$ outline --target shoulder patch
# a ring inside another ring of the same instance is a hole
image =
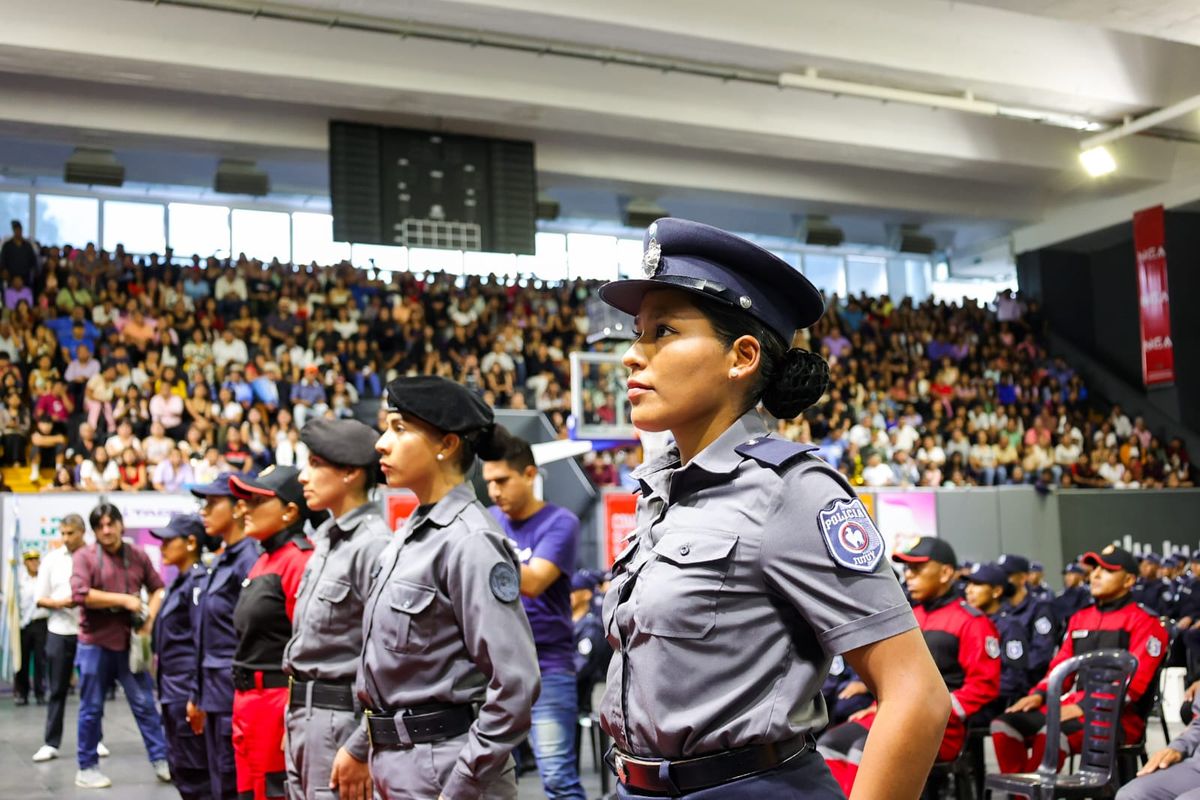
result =
[[[1147,640],[1146,649],[1148,654],[1153,658],[1157,658],[1162,654],[1163,646],[1162,641],[1156,637],[1151,637]]]
[[[829,674],[835,676],[841,676],[845,671],[845,665],[843,656],[839,654],[832,659],[829,669]]]
[[[838,565],[857,572],[873,573],[884,555],[884,540],[860,501],[856,497],[833,500],[819,512],[817,522],[830,557]]]
[[[1034,629],[1036,633],[1043,636],[1047,635],[1052,631],[1053,627],[1052,623],[1047,616],[1039,616],[1034,623]]]
[[[800,455],[818,449],[816,445],[794,442],[769,436],[755,438],[735,447],[735,452],[745,457],[752,458],[763,465],[777,468],[783,466]]]
[[[591,639],[585,637],[580,640],[577,645],[577,649],[580,654],[584,656],[590,655],[593,650],[593,644]]]
[[[489,576],[489,586],[494,596],[503,603],[510,603],[516,601],[520,593],[520,581],[518,572],[512,564],[507,562],[498,562],[491,569]]]
[[[987,636],[985,640],[985,651],[988,657],[994,659],[999,657],[1001,650],[1000,643],[997,637],[991,636]]]
[[[1019,661],[1024,655],[1023,643],[1019,640],[1014,639],[1006,642],[1005,647],[1006,658],[1011,661]]]

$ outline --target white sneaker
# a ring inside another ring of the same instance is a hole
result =
[[[158,780],[167,783],[172,782],[172,777],[170,771],[168,762],[165,760],[151,762]]]
[[[59,754],[59,749],[48,745],[44,745],[33,755],[32,760],[35,762],[43,762],[58,758]]]
[[[78,770],[75,780],[75,785],[82,788],[95,789],[111,787],[112,783],[110,779],[101,773],[98,768],[93,767],[88,769]]]
[[[110,756],[110,752],[106,746],[102,742],[98,743],[96,751],[99,758],[106,758]]]

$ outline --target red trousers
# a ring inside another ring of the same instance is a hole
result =
[[[859,761],[876,714],[871,713],[858,720],[845,723],[829,730],[818,740],[818,751],[824,758],[835,780],[846,795],[850,795],[859,767]],[[937,762],[946,762],[955,759],[961,751],[966,737],[966,730],[963,721],[951,713],[937,756]]]
[[[1006,713],[999,716],[991,723],[991,733],[999,769],[1003,773],[1027,773],[1036,771],[1042,762],[1046,746],[1045,723],[1045,707],[1034,711]],[[1061,737],[1058,764],[1059,769],[1070,753],[1078,753],[1082,750],[1083,726],[1079,718],[1061,724]]]
[[[255,800],[285,798],[287,777],[283,742],[289,691],[287,687],[240,691],[235,691],[233,706],[233,728],[232,741],[234,750],[239,797],[252,792]]]

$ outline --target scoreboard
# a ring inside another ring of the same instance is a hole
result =
[[[526,254],[534,254],[537,191],[533,142],[475,137],[337,121],[330,122],[330,179],[334,240],[354,243]]]

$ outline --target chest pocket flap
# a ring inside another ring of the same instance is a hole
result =
[[[388,604],[395,613],[391,615],[383,632],[386,647],[394,652],[411,653],[419,652],[427,646],[432,633],[432,625],[431,614],[423,614],[433,603],[436,592],[434,588],[404,581],[392,581],[388,587]]]
[[[638,628],[651,635],[680,639],[693,639],[705,637],[716,625],[718,597],[730,567],[732,553],[738,537],[727,532],[701,529],[680,529],[664,535],[653,547],[654,557],[645,564],[637,586],[635,620]]]
[[[317,597],[322,600],[334,604],[341,603],[347,596],[351,588],[349,584],[344,582],[333,580],[323,580],[318,584],[317,591]]]

